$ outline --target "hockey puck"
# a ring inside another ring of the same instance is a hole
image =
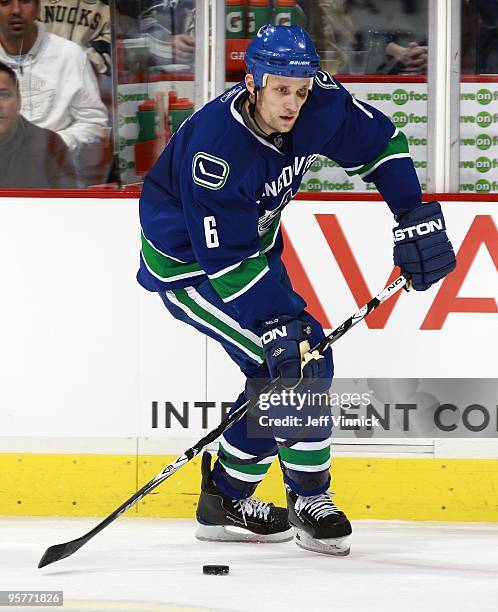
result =
[[[204,565],[203,568],[203,574],[210,575],[228,575],[229,571],[229,566],[227,565]]]

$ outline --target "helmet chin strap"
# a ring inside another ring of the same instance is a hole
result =
[[[257,95],[258,89],[259,88],[255,87],[254,92],[254,102],[251,102],[250,98],[249,100],[249,114],[251,118],[260,132],[264,135],[269,136],[261,127],[258,122],[256,118],[256,113]]]
[[[260,132],[266,136],[270,136],[261,127],[258,122],[256,118],[256,114],[257,96],[259,90],[265,87],[268,79],[268,74],[264,74],[262,78],[262,86],[260,89],[255,82],[254,87],[254,102],[249,101],[249,114],[251,118]]]

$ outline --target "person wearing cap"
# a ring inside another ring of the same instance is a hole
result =
[[[447,236],[439,203],[421,204],[421,189],[409,154],[406,137],[379,110],[352,97],[329,73],[320,70],[320,60],[310,37],[301,27],[264,25],[247,48],[245,79],[192,115],[174,135],[145,180],[140,201],[141,248],[138,282],[147,290],[158,293],[171,315],[219,342],[244,375],[247,381],[232,410],[259,394],[267,380],[279,378],[281,391],[276,398],[259,396],[259,405],[229,427],[220,438],[218,457],[212,469],[209,452],[202,457],[202,490],[197,509],[197,537],[204,540],[276,542],[291,540],[294,527],[296,544],[309,550],[332,555],[347,555],[351,523],[333,502],[330,487],[331,418],[327,420],[327,394],[334,373],[331,348],[320,354],[313,349],[325,336],[321,325],[306,309],[306,302],[294,291],[282,261],[283,242],[280,227],[281,212],[297,193],[304,175],[319,154],[333,160],[350,174],[374,183],[399,223],[395,231],[394,262],[412,275],[414,289],[425,290],[455,268],[455,256]],[[287,508],[279,508],[253,498],[254,491],[278,456],[287,494]],[[199,375],[187,359],[173,364],[195,377]]]

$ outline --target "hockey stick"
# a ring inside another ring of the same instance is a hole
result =
[[[72,555],[91,539],[134,505],[201,452],[205,446],[213,442],[231,425],[242,418],[251,407],[257,403],[259,396],[255,396],[240,406],[229,415],[214,429],[176,459],[134,494],[100,523],[80,538],[61,544],[50,546],[46,551],[40,561],[38,567],[40,568]],[[409,275],[403,274],[394,281],[375,297],[327,336],[313,349],[322,352],[339,339],[350,329],[361,321],[372,311],[401,288],[409,285]],[[278,379],[269,382],[259,393],[268,393],[274,391],[278,383]]]

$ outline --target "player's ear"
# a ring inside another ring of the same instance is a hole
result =
[[[248,73],[245,77],[245,83],[246,87],[250,94],[253,94],[255,89],[255,84],[254,80],[253,75]]]

